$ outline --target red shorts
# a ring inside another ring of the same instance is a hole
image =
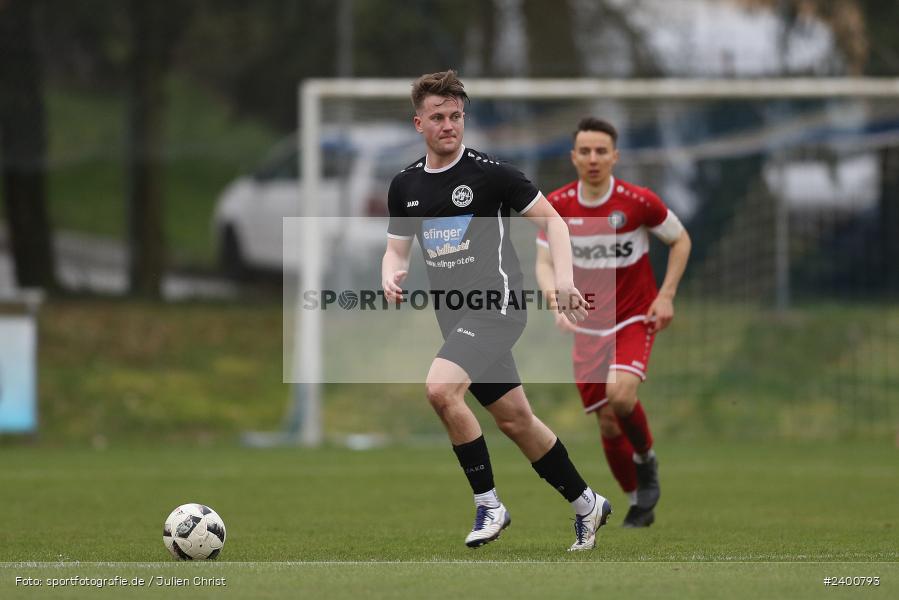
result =
[[[648,327],[641,315],[627,319],[603,335],[598,334],[576,333],[573,354],[575,377],[586,413],[594,412],[608,402],[606,394],[606,381],[615,375],[611,371],[621,371],[638,375],[642,381],[646,379],[649,359],[655,335],[649,332]]]

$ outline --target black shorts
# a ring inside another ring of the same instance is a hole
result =
[[[527,318],[517,314],[506,316],[491,312],[470,312],[444,330],[445,342],[436,356],[455,363],[465,370],[472,382],[468,389],[481,405],[486,406],[493,403],[509,391],[522,384],[511,350],[523,332]]]

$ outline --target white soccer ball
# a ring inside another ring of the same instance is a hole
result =
[[[207,506],[195,503],[180,505],[169,515],[164,524],[163,539],[165,545],[168,550],[177,560],[201,560],[217,558],[224,544],[226,535],[225,525],[219,515],[213,510]]]

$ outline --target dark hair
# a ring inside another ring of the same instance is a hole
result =
[[[573,135],[573,139],[576,140],[577,134],[582,131],[595,131],[605,133],[611,137],[613,144],[617,146],[618,133],[615,127],[610,123],[604,120],[593,117],[585,117],[579,122],[576,130]]]
[[[426,97],[432,95],[444,97],[452,97],[460,99],[463,103],[468,100],[464,87],[455,70],[450,70],[422,75],[412,83],[411,100],[416,111],[421,107]]]

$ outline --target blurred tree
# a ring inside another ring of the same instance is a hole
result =
[[[36,16],[38,41],[44,59],[44,67],[48,81],[63,85],[67,88],[77,88],[94,93],[101,92],[118,92],[128,70],[129,48],[128,4],[119,0],[80,0],[76,2],[65,0],[42,0]]]
[[[579,51],[585,75],[605,77],[662,77],[664,73],[648,42],[648,35],[641,26],[635,23],[628,5],[610,0],[568,0],[569,11],[573,12],[571,26],[575,44]]]
[[[896,35],[896,24],[899,20],[899,3],[880,0],[740,0],[749,7],[764,7],[778,12],[785,25],[783,35],[788,35],[791,29],[802,25],[805,20],[812,18],[822,20],[830,29],[849,75],[896,76],[899,72],[899,39]]]
[[[882,254],[885,258],[881,263],[881,276],[888,292],[899,293],[899,272],[894,263],[899,253],[899,150],[894,146],[881,149],[880,155],[881,183],[879,212],[880,238],[882,245]],[[866,74],[874,76],[899,76],[899,38],[896,34],[896,25],[899,21],[899,3],[879,0],[861,0],[861,4],[870,50],[864,70]]]
[[[189,0],[170,0],[155,2],[131,0],[129,4],[132,44],[128,78],[129,97],[127,123],[128,235],[130,253],[129,276],[129,290],[134,295],[160,297],[166,264],[166,252],[163,231],[163,176],[164,148],[165,83],[174,44],[186,23]]]
[[[474,27],[491,9],[491,2],[436,0],[414,0],[404,3],[397,3],[390,0],[370,0],[356,3],[357,43],[357,75],[373,77],[414,77],[424,73],[440,71],[452,68],[461,69],[465,58],[466,31],[469,26]]]
[[[532,76],[541,77],[576,77],[582,74],[582,66],[574,41],[573,15],[568,2],[548,2],[544,0],[524,0],[524,13],[527,25],[528,49],[528,59]]]
[[[899,254],[899,148],[894,146],[881,151],[880,156],[881,161],[880,220],[880,235],[883,246],[881,275],[886,285],[886,289],[894,293],[899,292],[899,271],[896,267],[895,261]]]
[[[859,4],[863,15],[865,28],[865,37],[869,51],[864,69],[865,74],[875,76],[899,76],[899,38],[896,34],[896,27],[899,22],[899,2],[885,2],[881,0],[860,0]]]
[[[338,22],[342,3],[331,0],[256,0],[250,4],[244,0],[182,0],[178,2],[163,1],[161,11],[184,31],[167,51],[169,70],[184,74],[227,100],[239,115],[257,117],[285,131],[297,127],[297,83],[308,77],[332,77],[337,74]],[[388,0],[359,0],[349,3],[353,39],[351,61],[343,60],[357,77],[413,77],[424,72],[464,67],[472,31],[483,31],[484,74],[488,74],[493,45],[492,3],[479,0],[411,0],[402,4]],[[47,0],[55,9],[43,11],[41,43],[49,60],[46,65],[56,81],[86,86],[92,90],[115,89],[130,76],[129,4],[113,0],[83,0],[79,2]]]
[[[491,75],[492,56],[494,48],[496,31],[496,19],[495,0],[484,2],[476,0],[465,0],[458,3],[459,9],[472,16],[460,42],[463,46],[460,68],[460,75],[470,77],[483,77]]]
[[[333,77],[337,75],[339,50],[338,25],[341,19],[341,7],[347,9],[347,4],[328,0],[308,0],[302,3],[291,0],[261,0],[251,3],[240,0],[199,0],[190,33],[179,45],[175,59],[176,65],[230,100],[239,114],[256,116],[285,131],[297,127],[297,85],[304,79],[312,77]],[[350,3],[350,19],[344,14],[343,26],[352,31],[352,54],[340,63],[358,77],[408,77],[453,67],[461,68],[466,57],[466,41],[469,28],[477,28],[482,19],[490,17],[489,4],[478,0],[412,0],[402,3],[389,0],[365,0]]]
[[[45,200],[46,139],[42,76],[41,66],[35,43],[34,26],[34,13],[38,4],[33,0],[0,0],[0,159],[2,163],[2,186],[17,282],[20,287],[40,287],[51,290],[56,288],[52,234]]]
[[[337,3],[330,0],[257,0],[251,3],[241,0],[198,0],[193,3],[194,10],[190,31],[177,46],[174,61],[176,67],[227,99],[238,114],[262,119],[286,132],[297,126],[297,85],[303,79],[309,77],[331,77],[335,75]],[[353,28],[358,28],[362,22],[356,17]]]

